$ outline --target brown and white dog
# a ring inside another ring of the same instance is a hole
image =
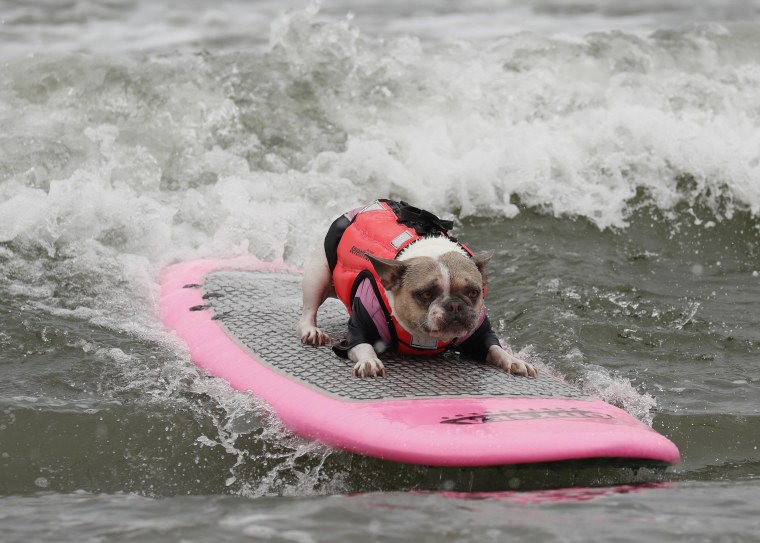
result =
[[[419,239],[401,250],[394,259],[364,254],[379,278],[387,306],[386,311],[402,334],[407,333],[420,345],[450,345],[460,351],[516,375],[533,377],[537,375],[535,368],[502,348],[485,314],[483,296],[487,282],[485,269],[493,253],[469,253],[459,243],[444,234]],[[353,222],[353,216],[348,222],[345,216],[333,223],[324,248],[317,249],[306,266],[303,284],[303,310],[297,326],[297,334],[304,344],[323,345],[331,343],[329,336],[317,327],[317,310],[326,299],[336,295],[333,280],[335,259],[342,253],[328,255],[336,224],[343,219],[338,239]],[[388,346],[387,332],[378,331],[377,318],[373,319],[371,315],[379,312],[365,307],[371,304],[357,295],[350,300],[343,300],[351,311],[348,344],[334,349],[339,355],[345,355],[354,363],[353,374],[360,377],[384,376],[386,370],[376,354]],[[372,288],[360,289],[371,293]],[[337,247],[338,240],[332,246]]]

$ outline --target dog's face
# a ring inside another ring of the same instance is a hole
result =
[[[385,289],[391,293],[394,314],[403,326],[413,335],[445,341],[467,335],[477,324],[483,305],[483,292],[487,282],[485,267],[493,253],[479,253],[470,258],[454,251],[444,253],[436,258],[421,256],[399,261],[368,256],[378,274]]]

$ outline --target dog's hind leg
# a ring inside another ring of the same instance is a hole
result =
[[[332,285],[332,275],[327,260],[324,249],[320,246],[314,253],[305,267],[303,283],[303,306],[302,313],[296,328],[296,332],[303,343],[311,345],[324,345],[330,343],[330,336],[317,327],[317,311],[328,297],[334,296]]]

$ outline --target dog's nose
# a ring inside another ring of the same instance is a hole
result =
[[[463,308],[463,304],[461,301],[450,299],[447,303],[445,307],[448,312],[452,313],[456,313],[460,312]]]

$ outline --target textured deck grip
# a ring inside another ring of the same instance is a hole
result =
[[[495,367],[470,360],[453,353],[431,358],[382,355],[386,370],[385,378],[357,378],[352,375],[352,362],[337,357],[328,346],[314,347],[301,344],[294,331],[301,309],[301,276],[287,274],[234,271],[220,271],[207,274],[202,285],[206,306],[228,335],[265,365],[326,395],[350,401],[472,397],[586,398],[582,392],[553,378],[544,376],[534,379],[512,376]],[[321,307],[319,315],[319,326],[338,342],[344,336],[348,316],[341,302],[330,299]]]

